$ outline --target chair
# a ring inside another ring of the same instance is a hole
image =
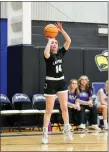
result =
[[[26,94],[20,93],[16,93],[12,98],[12,102],[14,109],[19,110],[20,110],[20,117],[18,117],[19,132],[20,130],[21,132],[21,128],[20,126],[25,124],[29,126],[34,126],[35,122],[34,120],[36,120],[36,116],[39,112],[38,110],[34,110],[33,107],[32,103],[28,96]]]
[[[43,116],[45,112],[45,98],[43,94],[34,94],[32,98],[33,108],[36,109],[40,110],[40,114],[38,118],[38,128],[41,129],[42,129],[43,123]],[[34,129],[34,128],[33,127],[33,129]]]
[[[0,110],[12,110],[12,106],[10,101],[8,97],[6,95],[2,94],[0,94]]]
[[[103,119],[102,112],[101,111],[97,111],[97,123],[100,128],[103,124]],[[98,103],[97,99],[97,95],[95,94],[92,96],[94,105],[97,106],[97,101]]]
[[[43,122],[43,118],[45,111],[45,98],[43,94],[37,94],[33,95],[32,101],[34,109],[36,109],[40,110],[40,114],[39,121],[40,119],[39,124],[39,125],[41,128],[42,129]],[[52,114],[60,113],[59,112],[59,110],[58,109],[54,109],[52,112]],[[52,118],[51,121],[52,123]]]
[[[96,106],[97,106],[97,95],[95,94],[92,95],[93,104]]]
[[[32,101],[34,109],[43,110],[45,110],[45,98],[43,94],[37,94],[33,95]]]
[[[31,102],[29,98],[26,94],[20,93],[16,93],[12,98],[12,103],[14,107],[16,110],[20,110],[33,109]]]
[[[1,121],[2,122],[1,125],[3,127],[9,127],[7,128],[11,129],[9,128],[14,126],[15,119],[14,121],[15,116],[14,118],[14,116],[18,114],[19,114],[19,112],[15,110],[14,111],[11,103],[8,97],[4,94],[0,94],[0,107]]]

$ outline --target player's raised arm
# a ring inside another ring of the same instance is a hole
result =
[[[56,25],[58,29],[63,35],[66,41],[64,44],[64,46],[65,50],[68,50],[71,43],[71,38],[69,36],[64,30],[62,26],[62,23],[57,22],[55,25]]]
[[[44,53],[45,58],[49,58],[50,56],[50,47],[52,40],[51,38],[48,38],[48,42],[45,48]]]

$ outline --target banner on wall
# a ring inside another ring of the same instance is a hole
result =
[[[93,82],[92,84],[93,92],[94,94],[98,94],[97,93],[100,88],[104,88],[104,84],[106,83],[103,82]]]
[[[108,50],[104,50],[102,53],[95,56],[95,61],[98,68],[100,72],[104,71],[108,71]]]

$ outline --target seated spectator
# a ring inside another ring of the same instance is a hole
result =
[[[88,109],[90,112],[90,118],[89,116],[90,120],[89,119],[90,124],[89,129],[100,130],[100,129],[97,124],[97,108],[94,104],[93,106],[92,95],[92,90],[90,86],[89,80],[87,76],[81,76],[78,81],[79,95],[79,99],[76,100],[79,100],[81,109],[81,114],[80,125],[79,127],[83,129],[85,129],[86,128],[85,123],[86,123],[85,120],[85,109]]]
[[[80,107],[79,102],[76,101],[78,95],[77,80],[75,79],[71,79],[69,85],[68,100],[68,105],[69,119],[70,124],[72,124],[72,123],[78,126],[79,125],[80,125],[78,121],[80,118],[80,114],[79,110],[80,112]]]
[[[104,125],[104,129],[107,130],[108,130],[107,116],[108,112],[108,79],[105,84],[105,87],[102,89],[103,88],[99,89],[99,90],[97,94],[97,103],[98,111],[101,112],[102,112],[103,119]]]

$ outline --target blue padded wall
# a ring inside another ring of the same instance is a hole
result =
[[[0,93],[8,94],[7,93],[7,19],[0,19]]]

